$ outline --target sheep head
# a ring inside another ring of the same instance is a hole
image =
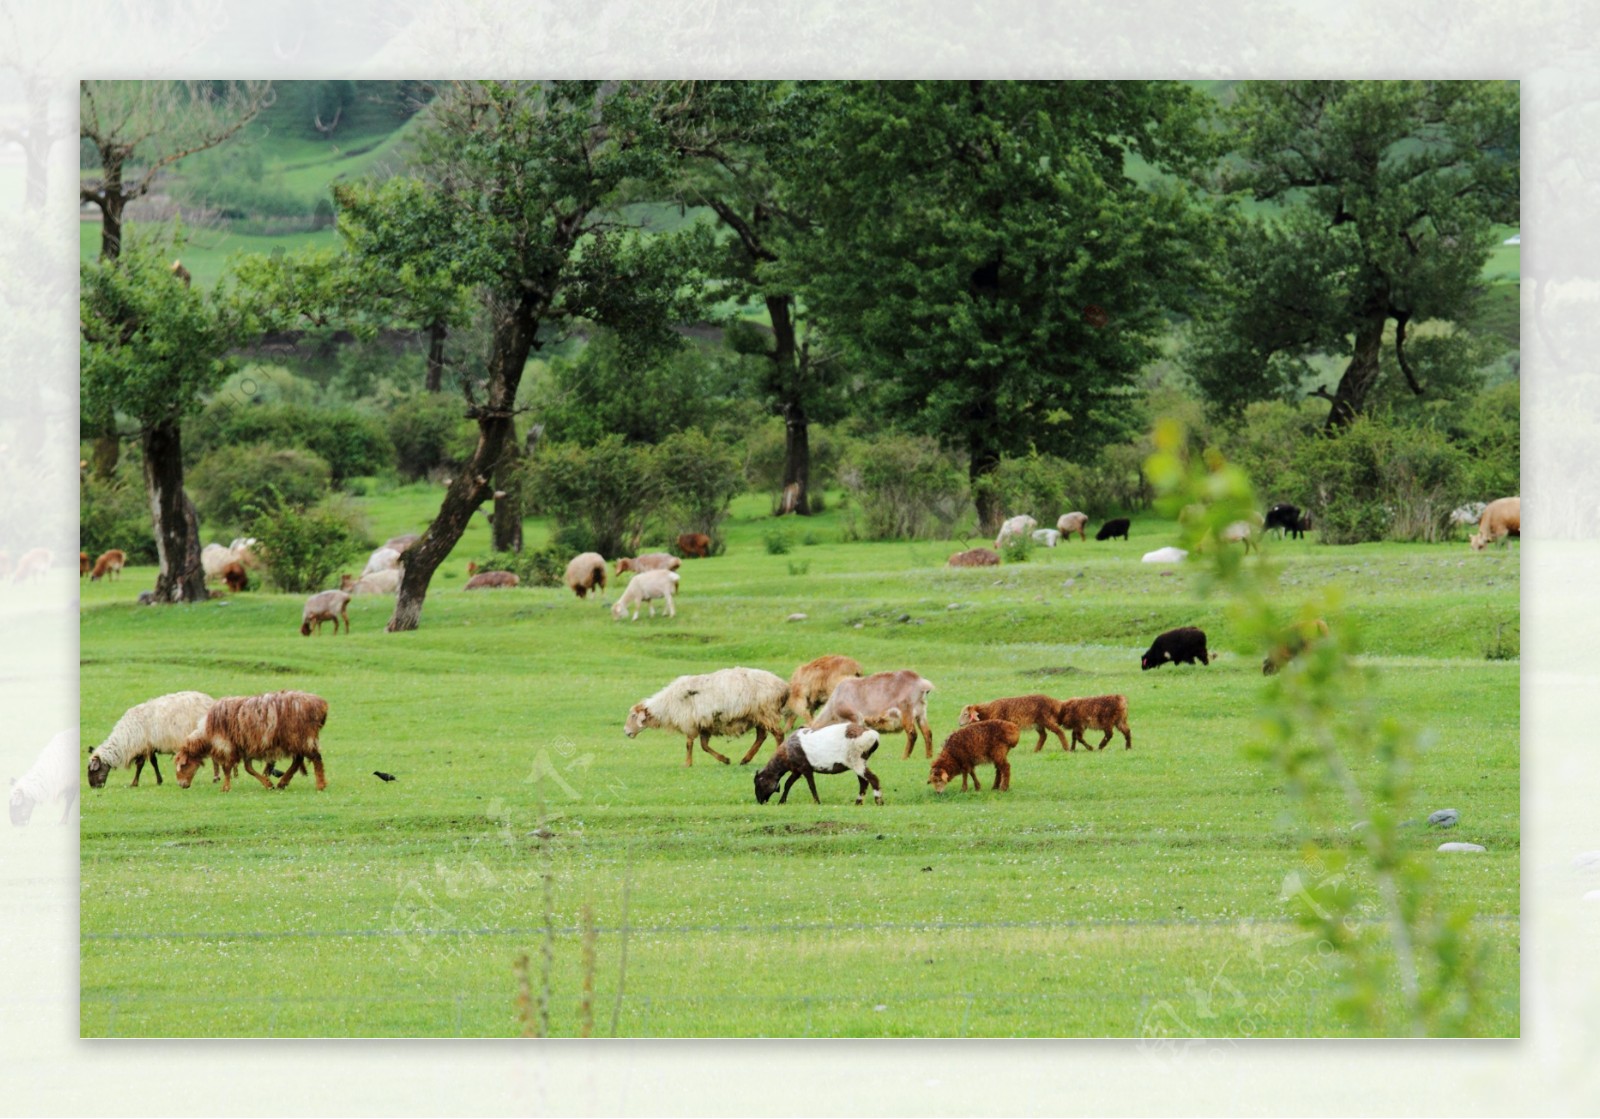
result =
[[[15,826],[25,826],[29,822],[34,806],[33,802],[22,789],[13,786],[10,794],[9,809],[11,823]]]
[[[209,755],[211,747],[209,740],[198,732],[189,737],[176,753],[173,762],[176,772],[176,781],[180,788],[188,789],[203,759]]]
[[[980,710],[979,705],[974,704],[965,706],[960,713],[958,720],[958,726],[964,726],[982,720],[984,717]]]
[[[104,786],[108,778],[111,767],[100,756],[91,756],[88,765],[87,772],[88,782],[91,788],[100,788]]]
[[[754,775],[755,796],[758,804],[766,804],[777,790],[780,779],[779,773],[764,769]]]
[[[942,793],[950,781],[953,775],[944,766],[940,764],[940,760],[936,760],[931,767],[928,783],[932,785],[935,793]]]
[[[644,703],[638,703],[631,708],[625,723],[625,733],[627,737],[632,738],[636,736],[640,730],[655,727],[660,725]]]

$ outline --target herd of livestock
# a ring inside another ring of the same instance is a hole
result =
[[[904,759],[910,757],[920,736],[931,765],[927,781],[937,793],[958,778],[981,789],[977,765],[993,766],[993,790],[1010,789],[1009,754],[1025,730],[1037,730],[1036,753],[1053,733],[1064,750],[1091,749],[1083,731],[1100,730],[1102,751],[1117,732],[1132,749],[1126,696],[1106,695],[1061,699],[1039,694],[1003,697],[962,707],[957,725],[935,756],[926,700],[935,685],[913,670],[866,673],[855,659],[832,653],[798,666],[787,680],[771,672],[741,667],[679,677],[630,709],[623,727],[629,738],[650,727],[684,735],[687,765],[692,765],[695,744],[725,765],[731,760],[711,746],[712,737],[756,736],[740,763],[752,762],[769,736],[775,752],[754,778],[756,800],[764,804],[781,786],[780,803],[802,778],[816,800],[815,774],[855,773],[860,805],[869,789],[881,805],[881,784],[867,764],[883,733],[905,733]],[[158,755],[171,755],[179,786],[186,788],[206,760],[226,792],[240,767],[266,787],[282,788],[309,767],[319,790],[327,786],[319,740],[329,709],[320,696],[293,690],[217,699],[195,690],[161,696],[129,709],[92,753],[87,767],[90,787],[101,788],[113,769],[132,767],[136,787],[147,762],[161,783]],[[617,619],[661,603],[671,618],[682,558],[704,558],[712,551],[709,537],[689,533],[677,539],[677,550],[618,559],[613,572],[599,553],[581,553],[568,564],[564,582],[580,598],[604,594],[608,575],[633,577],[610,609]],[[395,593],[413,535],[393,537],[374,551],[360,576],[344,576],[341,587],[311,596],[304,605],[300,632],[309,636],[327,622],[349,629],[348,606],[353,594]],[[77,750],[77,735],[49,746],[29,773],[12,784],[12,822],[24,824],[38,802],[76,797],[76,768],[61,755]],[[1141,658],[1141,669],[1212,662],[1203,630],[1181,626],[1158,635]],[[1458,511],[1457,520],[1476,516],[1473,550],[1520,533],[1520,501],[1513,497]],[[208,575],[237,590],[256,561],[251,540],[239,539],[229,546],[209,545],[202,556]],[[1086,540],[1087,517],[1069,512],[1050,530],[1039,530],[1032,516],[1007,519],[995,543],[997,550],[1025,535],[1051,548],[1073,533]],[[1249,546],[1249,536],[1266,529],[1298,534],[1311,528],[1308,515],[1282,503],[1225,538]],[[1329,631],[1319,618],[1301,623],[1263,662],[1262,672],[1271,674]],[[91,561],[80,554],[80,573],[95,580],[120,574],[126,557],[112,550]],[[467,591],[516,586],[516,574],[470,569]],[[960,552],[949,561],[954,566],[998,564],[998,553],[976,548],[994,559]],[[1096,539],[1127,538],[1128,520],[1116,518],[1101,525]]]

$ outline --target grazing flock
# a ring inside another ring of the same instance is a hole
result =
[[[939,793],[957,778],[982,790],[979,765],[993,767],[992,790],[1011,789],[1010,755],[1025,730],[1037,731],[1036,753],[1053,733],[1064,751],[1103,751],[1117,733],[1132,748],[1128,698],[1120,694],[1065,698],[1034,694],[967,703],[936,754],[927,703],[935,684],[912,669],[866,673],[858,660],[832,653],[798,666],[787,679],[760,669],[738,667],[679,677],[630,708],[623,729],[630,739],[647,729],[670,730],[685,737],[685,766],[692,766],[695,746],[725,765],[731,759],[712,747],[711,738],[756,735],[740,764],[751,763],[769,737],[776,744],[771,758],[754,776],[756,802],[765,804],[781,787],[780,804],[802,778],[819,804],[815,774],[856,774],[859,806],[870,788],[876,804],[884,804],[881,781],[868,765],[884,734],[904,733],[902,760],[910,759],[920,738],[931,763],[926,783]],[[136,787],[147,763],[161,785],[158,755],[170,754],[179,787],[186,788],[206,760],[226,792],[240,766],[266,788],[284,788],[310,765],[318,791],[327,788],[319,737],[329,715],[326,699],[289,689],[260,695],[215,698],[195,690],[158,697],[129,709],[91,753],[87,767],[90,788],[104,788],[111,770],[133,768]],[[306,599],[299,632],[310,637],[328,622],[349,632],[348,606],[357,594],[394,594],[402,577],[405,553],[420,537],[408,534],[391,538],[374,551],[359,576],[343,575],[341,585]],[[69,812],[76,795],[77,737],[51,741],[29,772],[11,783],[12,823],[26,823],[36,805],[61,798]],[[617,620],[663,601],[667,617],[674,617],[682,558],[658,551],[615,560],[614,577],[633,576],[610,610]],[[1024,538],[1051,548],[1075,535],[1086,541],[1087,515],[1073,511],[1058,518],[1056,529],[1041,529],[1031,515],[1008,518],[991,548],[975,548],[949,557],[951,567],[995,566],[1005,545]],[[1215,660],[1202,630],[1186,625],[1157,635],[1139,661],[1142,672],[1169,664],[1205,666]],[[1463,523],[1477,522],[1472,549],[1520,535],[1520,500],[1516,496],[1456,511]],[[239,591],[258,564],[249,538],[207,546],[201,555],[207,576]],[[1229,526],[1221,540],[1250,547],[1258,530],[1299,537],[1311,528],[1310,517],[1291,505],[1278,503],[1257,521]],[[563,580],[579,599],[605,595],[609,564],[598,552],[574,556]],[[1287,640],[1268,654],[1261,671],[1270,676],[1330,632],[1322,618],[1297,623]],[[80,577],[116,578],[125,564],[125,554],[112,549],[92,561],[80,552]],[[517,575],[469,567],[468,590],[516,587]],[[705,558],[714,552],[708,536],[686,533],[675,542],[683,558]],[[1117,517],[1099,526],[1096,540],[1129,539],[1129,520]],[[1090,729],[1103,733],[1094,746],[1083,735]]]

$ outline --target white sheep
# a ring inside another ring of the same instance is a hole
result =
[[[1167,546],[1144,554],[1141,558],[1141,562],[1148,563],[1169,564],[1182,562],[1187,556],[1187,550],[1173,546]]]
[[[606,560],[601,554],[594,552],[585,552],[576,556],[569,562],[564,575],[564,582],[580,599],[585,598],[591,590],[599,597],[603,598],[606,581]]]
[[[764,670],[735,667],[707,674],[681,676],[655,694],[632,706],[623,727],[629,739],[645,728],[673,729],[686,736],[686,765],[692,765],[694,741],[698,736],[702,749],[726,765],[730,759],[708,746],[711,735],[738,737],[753,728],[757,731],[755,742],[741,760],[741,765],[751,761],[768,735],[781,743],[783,710],[789,694],[789,683],[782,678]]]
[[[379,594],[393,595],[397,593],[403,574],[402,569],[394,568],[354,578],[346,574],[341,577],[340,589],[352,595]]]
[[[211,580],[221,578],[229,563],[238,562],[245,568],[253,568],[259,566],[259,561],[251,549],[257,542],[255,538],[236,538],[229,546],[225,547],[219,544],[208,544],[201,550],[201,560],[205,578]]]
[[[402,566],[400,550],[388,547],[380,547],[371,554],[361,574],[362,577],[382,571],[398,569]]]
[[[154,770],[158,786],[163,782],[156,755],[175,753],[216,701],[211,696],[197,691],[183,691],[158,697],[130,708],[120,717],[105,739],[91,754],[87,771],[90,788],[103,788],[112,769],[135,766],[135,775],[129,787],[137,787],[146,761]]]
[[[1024,514],[1012,517],[1005,521],[997,535],[994,547],[999,551],[1009,540],[1026,537],[1038,527],[1038,523],[1033,517]]]
[[[612,607],[613,618],[621,620],[630,604],[633,608],[631,620],[638,620],[640,604],[648,603],[650,616],[655,617],[654,599],[661,598],[665,600],[667,617],[675,617],[674,597],[679,581],[678,573],[666,570],[643,571],[636,575]]]
[[[65,823],[77,798],[79,788],[77,775],[79,732],[74,729],[57,733],[41,751],[34,763],[24,775],[12,781],[9,804],[10,818],[14,826],[26,826],[35,807],[53,799],[63,799],[64,805],[60,822]]]
[[[1031,535],[1034,542],[1049,548],[1057,547],[1061,535],[1058,529],[1035,529]]]

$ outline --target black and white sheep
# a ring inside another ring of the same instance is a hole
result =
[[[159,785],[163,783],[157,760],[157,754],[174,755],[216,702],[210,695],[197,691],[183,691],[157,697],[128,709],[118,720],[104,740],[91,754],[86,772],[90,788],[102,788],[112,770],[133,765],[136,771],[129,787],[137,787],[144,765],[149,762]]]
[[[838,724],[816,730],[800,729],[783,741],[767,764],[754,778],[755,796],[759,804],[766,804],[787,773],[779,803],[786,803],[789,792],[798,779],[804,778],[816,803],[821,804],[814,781],[815,773],[830,774],[853,772],[858,776],[858,796],[855,803],[861,806],[869,785],[877,805],[883,804],[880,781],[865,764],[880,744],[877,732],[854,723]]]

